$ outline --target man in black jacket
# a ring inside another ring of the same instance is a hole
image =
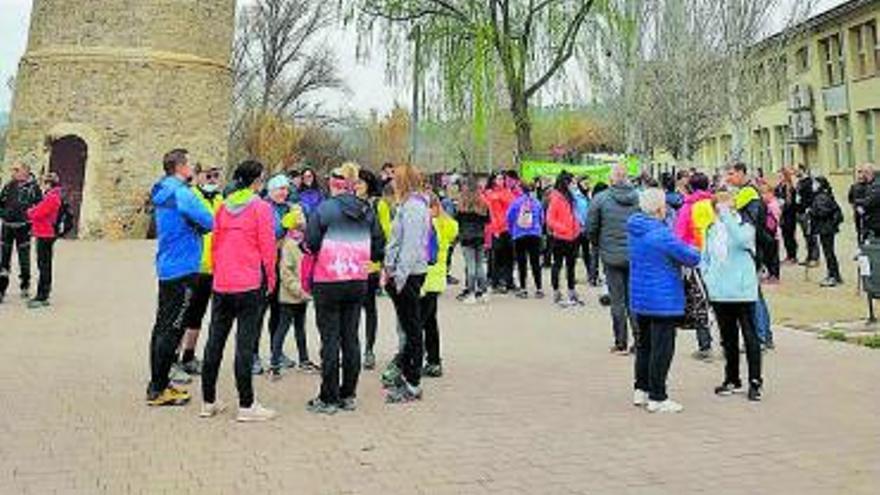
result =
[[[870,189],[874,181],[874,170],[872,164],[867,163],[858,167],[856,171],[857,179],[855,183],[850,187],[848,195],[848,200],[854,211],[854,217],[858,243],[860,245],[865,241],[867,232],[865,226],[867,218],[866,219],[865,203]]]
[[[868,167],[870,171],[871,181],[866,185],[864,197],[855,202],[856,208],[861,210],[863,220],[862,224],[863,228],[863,234],[866,239],[871,238],[880,239],[880,182],[874,177],[873,166],[869,165],[863,165],[863,167]]]
[[[811,267],[818,266],[820,254],[819,249],[818,236],[814,231],[811,224],[811,209],[815,192],[814,189],[814,180],[809,170],[802,163],[798,167],[797,198],[797,212],[799,221],[807,246],[807,258],[799,264]]]
[[[14,246],[17,250],[20,272],[20,286],[22,298],[28,298],[30,285],[30,251],[31,227],[27,218],[28,209],[40,202],[43,197],[39,186],[32,176],[29,165],[18,163],[12,167],[12,179],[0,192],[0,218],[3,222],[1,234],[2,240],[2,251],[0,251],[0,302],[2,302],[9,284],[12,254]]]

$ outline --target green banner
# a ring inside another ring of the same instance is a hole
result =
[[[608,182],[613,163],[575,164],[533,161],[523,161],[520,168],[520,175],[523,181],[530,182],[539,177],[556,177],[563,171],[567,171],[577,177],[589,177],[593,183]],[[628,157],[623,159],[631,177],[637,177],[641,172],[641,165],[638,157]]]

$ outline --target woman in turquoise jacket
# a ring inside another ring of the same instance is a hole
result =
[[[717,395],[726,396],[741,392],[739,337],[741,333],[745,343],[749,382],[748,399],[755,401],[761,400],[763,385],[761,373],[761,353],[760,344],[754,322],[755,304],[758,298],[758,277],[754,262],[755,250],[755,229],[751,224],[743,222],[733,206],[733,197],[726,193],[718,193],[714,200],[717,218],[708,230],[703,252],[701,268],[707,288],[708,296],[717,317],[726,364],[724,382],[714,390]]]

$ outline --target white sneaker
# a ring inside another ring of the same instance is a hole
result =
[[[468,297],[464,299],[463,303],[466,305],[475,305],[477,302],[477,298],[473,295],[469,295]]]
[[[236,420],[240,422],[260,422],[274,419],[277,415],[276,411],[265,407],[255,401],[250,408],[239,408],[239,412]]]
[[[635,388],[633,396],[633,406],[640,407],[645,406],[649,403],[648,393],[642,390],[636,389]]]
[[[669,399],[662,401],[657,401],[649,400],[647,406],[647,411],[651,413],[678,413],[683,411],[683,406],[676,402]]]
[[[222,413],[226,410],[226,404],[222,403],[222,402],[218,400],[213,403],[203,403],[198,417],[205,418],[210,418]]]

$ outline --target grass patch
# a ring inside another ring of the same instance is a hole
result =
[[[821,333],[820,338],[826,340],[842,342],[846,342],[848,340],[846,335],[843,331],[837,330],[827,330]]]
[[[873,334],[875,335],[865,336],[856,339],[859,344],[869,348],[876,349],[880,349],[880,334]]]

